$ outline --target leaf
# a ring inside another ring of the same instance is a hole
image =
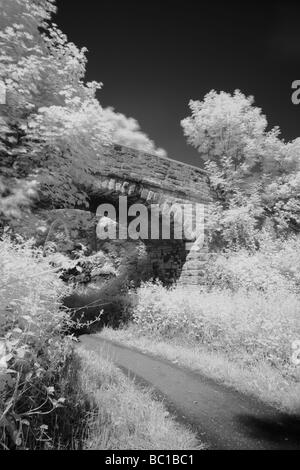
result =
[[[22,318],[24,319],[29,323],[34,323],[33,319],[28,315],[23,315]]]
[[[33,374],[34,373],[30,372],[26,374],[25,379],[26,382],[30,381],[33,375]]]
[[[47,425],[44,424],[40,426],[40,429],[46,431],[44,430],[48,430],[48,425]]]
[[[23,331],[19,328],[15,328],[14,330],[13,328],[13,332],[17,333],[22,334]]]
[[[7,354],[9,355],[3,356],[0,360],[0,369],[7,369],[8,365],[8,363],[13,357],[13,355],[11,354]]]
[[[21,359],[24,359],[25,355],[27,351],[26,345],[25,347],[18,348],[16,352],[17,353],[17,357]]]

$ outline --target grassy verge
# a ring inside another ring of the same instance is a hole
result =
[[[281,371],[261,360],[254,364],[244,356],[240,361],[229,359],[224,352],[212,351],[196,342],[190,340],[185,342],[182,338],[165,339],[155,335],[145,336],[134,324],[124,329],[116,330],[106,328],[99,335],[103,338],[121,343],[125,345],[137,348],[142,351],[166,359],[200,373],[234,388],[243,393],[251,395],[281,410],[292,413],[300,412],[300,382],[284,376]]]
[[[103,355],[90,352],[81,347],[77,349],[81,362],[81,367],[79,375],[80,385],[83,394],[89,398],[94,410],[90,417],[86,442],[86,449],[129,450],[173,450],[177,449],[184,450],[190,450],[202,447],[192,432],[184,427],[176,423],[166,410],[163,403],[156,401],[148,390],[140,387],[131,381]]]

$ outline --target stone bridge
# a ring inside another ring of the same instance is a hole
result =
[[[104,152],[98,173],[94,175],[94,183],[89,192],[91,203],[91,211],[96,212],[98,205],[102,203],[111,203],[116,205],[120,196],[127,196],[130,203],[142,203],[146,205],[157,205],[162,214],[169,209],[171,205],[195,204],[200,203],[207,207],[211,201],[211,197],[205,171],[196,167],[164,157],[160,157],[117,145],[113,145]],[[185,240],[174,239],[174,233],[169,240],[144,240],[148,253],[148,265],[149,277],[156,277],[167,283],[178,281],[189,284],[199,283],[201,279],[201,267],[205,261],[205,254],[191,252]],[[176,224],[176,213],[172,222]],[[151,219],[148,223],[151,227]]]
[[[99,172],[96,176],[95,185],[93,189],[95,194],[121,193],[130,195],[139,194],[140,198],[149,202],[154,203],[162,204],[166,201],[175,201],[179,203],[196,202],[206,204],[210,202],[211,198],[209,190],[205,171],[197,167],[193,166],[165,157],[160,157],[135,150],[124,146],[114,145],[105,151],[101,160]]]
[[[153,223],[152,212],[154,207],[159,215],[159,234],[154,240],[152,236],[140,237],[147,254],[142,270],[146,273],[146,279],[158,279],[167,284],[178,282],[186,284],[196,284],[201,283],[202,269],[206,257],[205,253],[190,251],[191,239],[174,237],[174,228],[177,222],[182,229],[182,211],[171,213],[171,224],[170,237],[163,236],[163,220],[170,220],[170,216],[164,219],[164,214],[170,215],[170,207],[175,205],[180,208],[184,205],[188,204],[190,208],[200,203],[207,208],[211,201],[206,173],[202,169],[167,158],[149,154],[118,145],[114,145],[105,149],[98,168],[89,182],[89,186],[86,190],[90,200],[89,216],[97,222],[100,218],[95,216],[100,205],[109,203],[115,210],[117,222],[121,221],[118,212],[120,196],[127,196],[128,208],[134,204],[143,204],[148,218],[147,224],[150,234]],[[53,221],[58,215],[72,227],[72,213],[77,225],[83,211],[79,211],[73,210],[53,210],[51,216]],[[93,251],[103,250],[103,241],[96,238],[95,224],[88,235]],[[125,251],[134,252],[137,241],[126,245]],[[131,272],[139,273],[138,266],[131,266]],[[109,242],[120,248],[119,240]],[[81,225],[83,229],[88,225],[85,220]],[[133,255],[132,262],[136,262]]]

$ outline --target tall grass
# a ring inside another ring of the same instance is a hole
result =
[[[291,361],[293,341],[300,337],[300,323],[299,319],[300,305],[300,300],[296,294],[278,290],[269,292],[239,290],[235,292],[228,290],[216,290],[208,292],[177,287],[168,289],[159,284],[144,284],[137,292],[137,303],[133,315],[133,321],[144,334],[154,333],[168,339],[179,337],[196,341],[212,350],[222,351],[233,359],[238,358],[254,364],[261,359],[278,368],[284,373],[293,376],[297,373],[296,367]]]

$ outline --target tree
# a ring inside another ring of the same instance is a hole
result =
[[[139,123],[133,118],[127,118],[124,114],[115,112],[113,108],[109,107],[104,110],[105,118],[111,127],[112,133],[112,141],[118,144],[133,148],[142,151],[158,155],[163,157],[167,155],[166,151],[161,148],[156,148],[154,143],[146,134],[141,131]]]
[[[233,95],[223,92],[218,93],[213,90],[205,96],[203,101],[190,101],[191,116],[181,122],[187,141],[198,150],[208,173],[210,186],[216,197],[217,203],[213,205],[208,227],[213,240],[216,232],[226,245],[234,243],[254,246],[258,228],[269,218],[279,231],[300,228],[299,171],[300,153],[298,140],[288,144],[281,140],[279,127],[267,130],[268,123],[260,108],[254,107],[254,97],[247,97],[236,89]]]
[[[66,36],[55,26],[48,23],[55,8],[53,0],[3,0],[1,22],[4,28],[0,35],[0,78],[6,84],[8,105],[0,124],[5,128],[6,146],[2,138],[2,173],[9,174],[12,179],[23,177],[39,181],[40,197],[52,206],[84,204],[86,200],[84,182],[90,169],[98,166],[103,145],[110,142],[108,125],[104,120],[102,109],[95,97],[96,90],[102,86],[96,83],[84,83],[86,62],[85,49],[79,49],[72,43],[68,43]]]
[[[38,183],[38,192],[41,204],[47,207],[83,207],[88,205],[87,191],[91,184],[93,174],[99,170],[104,147],[108,145],[115,139],[119,143],[127,142],[134,147],[141,148],[144,144],[150,151],[155,151],[154,145],[140,130],[135,120],[123,118],[109,110],[104,110],[96,97],[96,91],[103,86],[99,82],[85,83],[85,76],[87,61],[85,48],[79,49],[51,22],[51,16],[56,11],[55,0],[0,0],[1,5],[0,60],[0,79],[6,86],[8,107],[0,117],[1,140],[0,145],[1,159],[0,172],[6,179],[11,177],[11,185],[17,184],[16,179],[24,178]]]
[[[277,127],[267,132],[267,121],[260,108],[254,107],[254,97],[247,97],[238,90],[232,95],[225,92],[218,93],[212,89],[205,97],[203,101],[190,101],[191,116],[181,121],[184,132],[188,142],[197,149],[204,161],[214,161],[222,167],[222,158],[226,157],[234,171],[239,170],[244,174],[259,166],[263,168],[266,163],[270,168],[269,159],[280,160],[283,150],[283,144],[279,138],[280,131]]]

